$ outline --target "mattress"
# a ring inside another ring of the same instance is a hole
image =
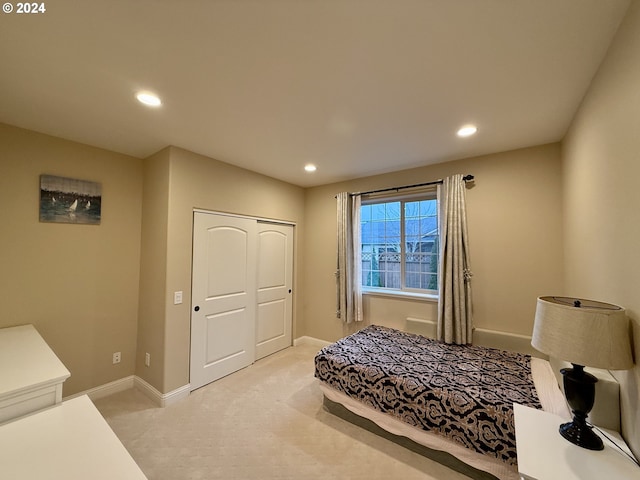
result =
[[[428,448],[448,452],[461,461],[501,479],[518,479],[517,473],[512,411],[512,401],[537,408],[542,408],[569,418],[565,402],[548,363],[542,360],[498,350],[467,346],[450,346],[412,334],[377,326],[370,326],[321,350],[316,357],[316,375],[326,398],[343,406],[358,416],[368,419],[388,432],[406,437]],[[462,387],[451,385],[454,376],[462,380]],[[481,378],[488,382],[488,389],[478,385]],[[408,404],[402,404],[399,397],[404,397]],[[423,388],[422,383],[432,384]],[[423,352],[431,350],[425,357]]]

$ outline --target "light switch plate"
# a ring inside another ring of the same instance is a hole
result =
[[[182,303],[183,292],[181,291],[176,291],[178,292],[174,292],[174,304],[177,305]]]

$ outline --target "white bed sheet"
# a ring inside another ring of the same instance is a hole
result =
[[[502,480],[520,480],[517,471],[508,465],[496,459],[486,456],[457,444],[446,438],[404,423],[392,416],[375,410],[319,381],[320,387],[324,395],[330,400],[340,404],[355,414],[370,420],[389,433],[406,437],[421,445],[436,450],[445,451],[472,467],[488,472]],[[532,376],[543,410],[552,412],[564,418],[571,418],[564,396],[559,388],[554,374],[548,361],[532,357],[531,362]]]

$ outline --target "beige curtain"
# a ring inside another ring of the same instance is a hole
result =
[[[336,316],[346,323],[358,322],[363,320],[362,309],[361,278],[361,253],[360,230],[360,208],[361,202],[359,194],[351,196],[347,191],[337,194],[337,220],[338,242],[337,267],[337,309]]]
[[[438,187],[440,230],[440,237],[439,294],[437,336],[438,340],[448,343],[467,344],[471,343],[473,330],[470,280],[471,276],[465,202],[465,183],[462,175],[454,175],[443,180],[442,185]]]

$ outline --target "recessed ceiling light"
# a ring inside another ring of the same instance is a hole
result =
[[[148,92],[140,92],[135,96],[140,102],[148,106],[155,107],[159,107],[162,103],[160,98],[153,94]]]
[[[316,166],[312,164],[308,164],[303,168],[308,172],[315,172],[317,168],[316,167]]]
[[[473,125],[466,125],[464,126],[458,130],[457,135],[461,137],[467,137],[472,135],[476,133],[477,131],[477,127]]]

